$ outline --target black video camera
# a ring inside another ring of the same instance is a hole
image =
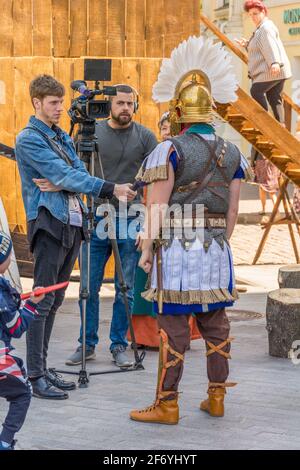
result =
[[[103,118],[108,118],[110,114],[111,104],[109,100],[105,99],[104,100],[94,99],[97,95],[113,96],[117,94],[115,86],[106,86],[101,89],[99,87],[99,81],[111,81],[111,59],[85,59],[84,64],[84,80],[76,80],[71,83],[71,89],[80,93],[79,97],[72,100],[71,106],[68,113],[71,118],[72,124],[78,124],[93,123],[96,119]],[[95,81],[95,85],[94,89],[89,89],[85,80],[90,81]]]

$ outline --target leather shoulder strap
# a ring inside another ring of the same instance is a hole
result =
[[[213,148],[208,142],[208,141],[198,134],[191,134],[193,135],[204,143],[209,150],[210,154],[212,158],[215,162],[216,164],[215,169],[219,169],[217,170],[221,173],[223,180],[229,185],[231,181],[229,179],[223,167],[218,164],[218,158],[216,154],[217,147],[219,142],[221,142],[223,147],[225,142],[221,137],[216,137],[216,144]]]
[[[209,171],[212,161],[215,159],[216,155],[216,151],[218,143],[218,140],[216,139],[213,146],[209,146],[210,154],[210,155],[205,168],[202,174],[201,173],[201,178],[196,188],[188,197],[185,202],[186,203],[187,203],[193,200],[202,190],[206,188],[214,173],[216,166],[217,165],[214,166],[212,170]],[[202,140],[206,143],[205,139]]]

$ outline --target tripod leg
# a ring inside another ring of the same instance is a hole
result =
[[[82,356],[81,369],[79,373],[79,377],[78,382],[80,388],[86,388],[89,382],[88,375],[86,369],[86,313],[87,301],[89,294],[90,263],[90,241],[83,241],[81,247],[81,264],[80,268],[81,270],[80,293],[80,298],[82,302]]]
[[[142,362],[146,353],[144,352],[139,356],[136,343],[134,330],[132,322],[132,318],[129,305],[127,291],[127,285],[125,280],[121,261],[120,254],[116,239],[111,239],[111,242],[115,260],[116,271],[123,296],[125,309],[127,317],[130,333],[132,341],[132,347],[134,352],[135,362],[135,368],[144,369]]]

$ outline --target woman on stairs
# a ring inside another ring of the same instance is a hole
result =
[[[279,32],[276,26],[268,17],[268,12],[267,8],[261,0],[247,0],[244,5],[244,10],[248,13],[256,28],[249,40],[244,38],[236,40],[238,44],[246,49],[248,53],[249,62],[248,66],[249,70],[249,78],[252,80],[251,95],[264,109],[268,111],[268,103],[272,109],[275,119],[285,126],[285,120],[282,96],[285,80],[292,76],[290,63],[279,35]],[[274,205],[276,201],[276,194],[279,188],[278,181],[280,173],[276,167],[253,148],[252,151],[252,161],[256,176],[255,180],[260,186],[259,190],[262,207],[262,216],[265,212],[266,201],[268,193]]]

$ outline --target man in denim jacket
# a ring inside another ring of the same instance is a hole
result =
[[[27,127],[18,134],[16,144],[16,156],[22,184],[22,194],[28,223],[28,238],[34,258],[34,286],[42,285],[46,286],[69,280],[73,266],[78,254],[83,235],[82,224],[84,205],[79,195],[81,193],[97,197],[111,198],[115,196],[132,200],[136,194],[128,184],[118,185],[90,176],[84,165],[77,156],[72,139],[57,126],[63,111],[64,86],[48,75],[42,75],[35,78],[30,85],[30,97],[36,113],[30,119]],[[47,352],[56,312],[64,300],[64,290],[46,295],[39,307],[39,318],[30,325],[27,334],[27,369],[33,388],[33,395],[44,399],[63,399],[68,398],[67,390],[75,389],[75,383],[65,381],[51,369],[47,368]]]

